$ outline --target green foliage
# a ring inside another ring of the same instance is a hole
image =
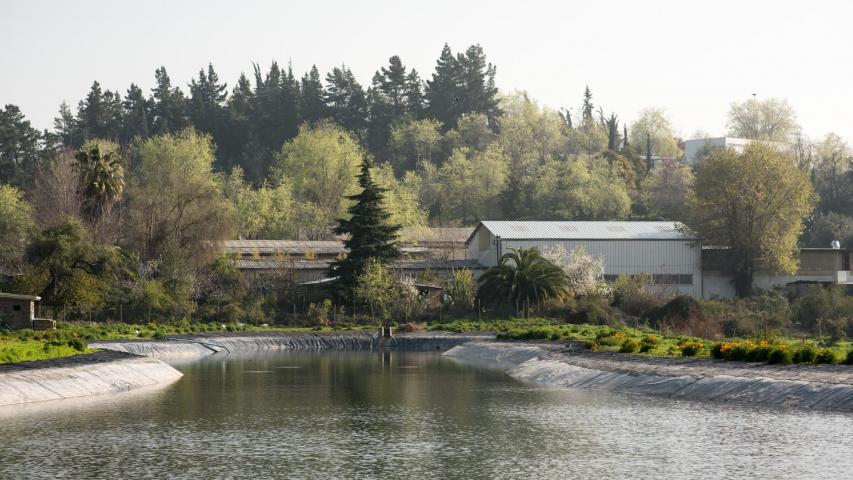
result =
[[[817,356],[817,351],[812,345],[806,345],[793,352],[792,359],[794,363],[813,363]]]
[[[109,142],[90,140],[75,153],[75,167],[79,175],[80,185],[84,199],[84,213],[90,220],[96,220],[103,216],[113,203],[121,198],[124,188],[124,172],[118,152],[118,145]]]
[[[759,101],[754,97],[744,102],[732,103],[728,116],[728,134],[733,137],[763,140],[778,142],[788,141],[797,128],[795,113],[786,100],[778,98],[770,98]]]
[[[834,321],[844,319],[853,318],[853,296],[847,295],[843,286],[832,286],[825,288],[818,288],[795,300],[791,306],[793,320],[802,328],[816,334],[821,329],[825,328]],[[823,322],[820,326],[818,322]]]
[[[640,351],[640,343],[633,339],[628,338],[623,341],[618,352],[623,353],[636,353]]]
[[[838,359],[835,353],[832,349],[828,348],[822,348],[818,350],[814,359],[814,363],[819,364],[826,364],[837,363]]]
[[[349,297],[357,282],[357,277],[366,271],[369,262],[383,264],[389,262],[400,255],[396,240],[400,226],[388,223],[390,215],[383,206],[384,190],[372,180],[369,165],[366,160],[362,165],[358,180],[362,192],[348,197],[354,204],[348,208],[350,219],[338,219],[338,225],[334,230],[337,235],[350,235],[344,242],[349,252],[346,258],[335,261],[332,265],[333,274],[339,276],[339,286],[344,296]]]
[[[352,294],[355,300],[365,305],[369,306],[372,319],[378,315],[380,319],[386,319],[389,313],[389,308],[393,299],[394,293],[394,281],[388,268],[378,259],[372,258],[367,261],[363,271],[355,277],[355,285],[353,289]]]
[[[847,365],[853,365],[853,350],[852,350],[847,353],[846,358],[844,363]]]
[[[793,355],[790,349],[776,347],[778,348],[773,348],[768,357],[767,361],[771,364],[791,364],[793,361]]]
[[[473,276],[473,272],[467,269],[454,270],[451,277],[447,282],[445,287],[444,292],[450,299],[453,310],[459,313],[470,312],[474,308],[475,294],[475,284]]]
[[[701,235],[706,243],[728,246],[728,260],[735,277],[735,290],[741,298],[752,293],[753,272],[760,266],[776,272],[795,272],[797,267],[796,244],[803,227],[803,220],[814,208],[815,198],[808,175],[802,171],[785,155],[762,143],[751,143],[740,155],[732,150],[717,150],[699,164],[693,193],[690,198],[689,207],[690,226]]]
[[[701,342],[693,340],[684,340],[686,341],[679,342],[678,346],[681,352],[682,356],[689,357],[693,357],[698,355],[702,353],[705,349],[705,344]]]
[[[324,327],[329,325],[329,318],[333,306],[330,299],[325,299],[320,304],[310,303],[308,310],[308,317],[315,325]]]
[[[29,237],[35,228],[35,224],[32,216],[32,208],[24,199],[22,194],[16,187],[0,184],[0,273],[8,273],[22,258],[24,249]]]
[[[358,190],[356,179],[359,166],[364,160],[365,154],[352,134],[340,127],[328,122],[322,122],[316,125],[303,125],[296,137],[283,145],[273,164],[273,175],[277,183],[288,182],[292,187],[295,201],[301,204],[311,204],[323,214],[318,219],[327,230],[337,218],[344,216],[348,202],[346,196],[355,194]]]
[[[105,247],[94,244],[85,228],[75,220],[68,220],[66,223],[46,230],[35,237],[27,248],[27,260],[31,267],[17,283],[17,290],[39,293],[44,304],[55,308],[62,313],[69,311],[86,312],[105,303],[107,295],[113,287],[121,282],[134,278],[133,259],[124,252],[114,247]]]
[[[648,155],[673,158],[678,158],[681,154],[671,125],[665,114],[664,110],[656,108],[646,108],[640,112],[639,117],[631,126],[630,130],[631,134],[630,144],[636,153],[644,157]]]
[[[231,232],[232,210],[222,192],[221,178],[212,172],[213,148],[210,137],[187,130],[177,134],[166,134],[143,141],[136,152],[139,161],[129,181],[128,235],[131,244],[145,261],[169,256],[176,261],[187,262],[193,265],[206,263],[211,258],[208,254],[215,243],[228,237]]]
[[[513,306],[518,310],[528,311],[531,306],[537,307],[541,302],[553,298],[561,298],[566,295],[568,286],[565,271],[544,258],[536,248],[529,249],[512,249],[503,255],[497,265],[486,271],[479,279],[478,293],[486,304],[498,306],[503,305]]]

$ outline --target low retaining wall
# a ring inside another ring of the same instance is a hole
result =
[[[232,353],[272,350],[376,350],[380,349],[399,350],[428,350],[445,351],[471,340],[482,340],[492,336],[479,336],[444,334],[422,334],[398,335],[388,339],[366,332],[326,333],[304,333],[292,334],[271,332],[267,333],[262,332],[257,334],[213,335],[204,335],[189,337],[175,337],[163,340],[127,341],[110,341],[94,342],[89,345],[94,348],[124,352],[167,360],[207,355],[219,352]]]
[[[675,398],[768,404],[825,409],[853,411],[853,368],[835,365],[803,366],[776,366],[705,360],[657,359],[621,354],[616,355],[567,351],[550,345],[517,344],[501,342],[469,342],[451,349],[444,354],[466,363],[483,364],[491,363],[505,369],[510,376],[525,381],[556,386],[626,393],[660,395]]]
[[[176,381],[183,375],[170,366],[156,359],[118,352],[104,351],[95,353],[42,361],[4,365],[0,365],[0,406],[62,399],[121,392],[162,383]]]

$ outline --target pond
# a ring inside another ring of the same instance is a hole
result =
[[[214,356],[176,366],[186,375],[174,384],[148,391],[8,408],[1,414],[0,478],[447,478],[474,479],[515,478],[848,478],[853,470],[853,415],[781,408],[680,401],[659,398],[540,387],[517,382],[500,371],[461,365],[436,353],[398,352],[388,353],[364,352],[299,353],[280,352],[248,356]]]

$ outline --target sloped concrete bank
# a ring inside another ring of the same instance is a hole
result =
[[[462,362],[482,365],[491,364],[506,370],[508,374],[520,380],[555,386],[638,394],[646,394],[688,399],[769,404],[834,410],[853,411],[853,368],[839,365],[778,366],[755,363],[727,362],[709,360],[653,358],[604,352],[594,353],[547,344],[533,344],[473,341],[450,349],[444,354]]]
[[[164,384],[178,380],[183,375],[172,367],[156,359],[114,351],[103,351],[95,353],[42,361],[0,365],[0,406],[37,402],[122,392],[159,384]]]
[[[374,332],[304,333],[259,332],[248,334],[234,334],[200,335],[188,337],[173,337],[162,340],[103,341],[90,343],[90,347],[148,356],[165,360],[197,357],[221,352],[226,353],[239,353],[272,350],[375,350],[381,349],[400,350],[423,350],[445,351],[468,341],[494,338],[489,335],[485,336],[423,333],[397,335],[389,339],[380,338]]]

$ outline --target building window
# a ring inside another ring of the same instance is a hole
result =
[[[652,274],[651,277],[650,284],[655,285],[693,285],[693,274]],[[606,274],[602,276],[607,283],[612,283],[616,281],[619,276],[618,274]],[[637,275],[629,275],[630,277],[637,278]]]
[[[21,309],[21,305],[13,305],[13,311],[20,311]]]

